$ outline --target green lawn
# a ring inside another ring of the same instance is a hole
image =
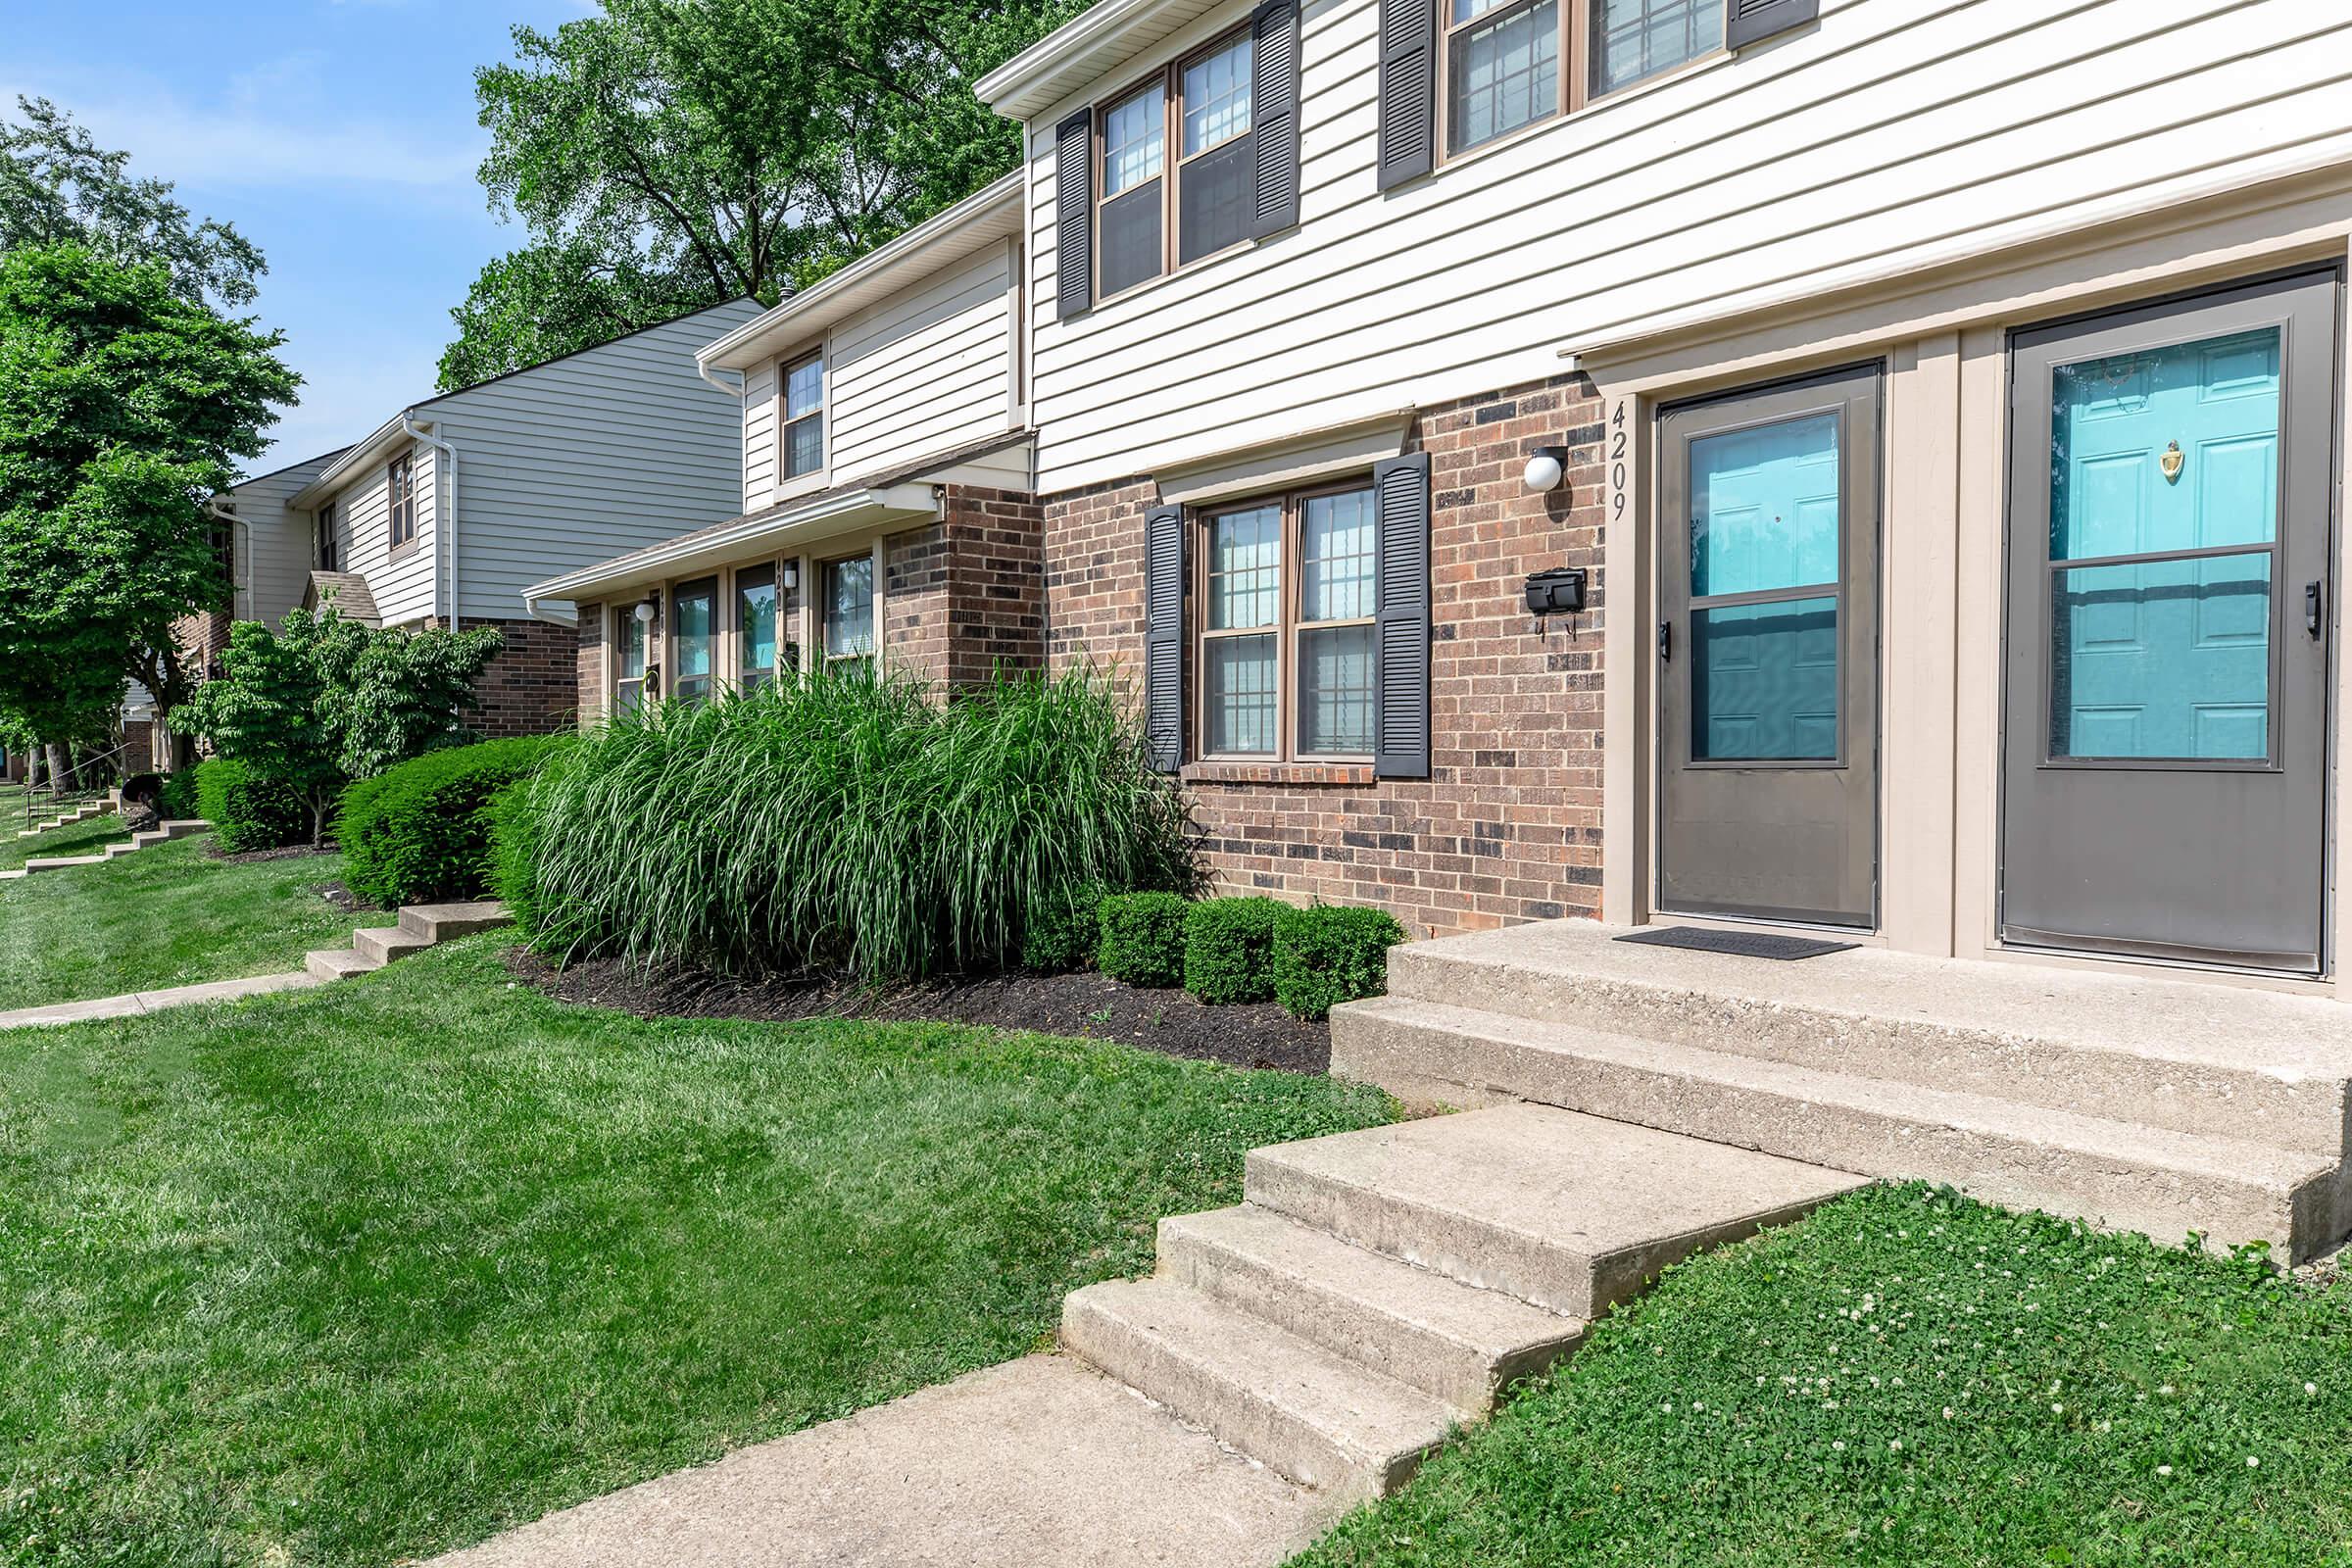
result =
[[[2352,1289],[2318,1290],[2263,1276],[2257,1268],[1999,1211],[1916,1187],[1866,1191],[1761,1242],[1701,1258],[1672,1272],[1653,1295],[1599,1327],[1583,1354],[1385,1504],[1355,1515],[1296,1568],[1487,1568],[1491,1565],[1704,1565],[2344,1564],[2352,1561]]]
[[[0,883],[0,1010],[298,968],[308,949],[346,945],[356,925],[393,923],[394,914],[346,914],[324,901],[314,889],[342,875],[339,855],[236,863],[216,860],[207,854],[207,835],[148,848],[109,863],[74,867]]]
[[[78,823],[54,828],[30,838],[20,836],[26,820],[21,801],[12,812],[0,808],[0,870],[21,866],[28,858],[88,855],[97,853],[107,844],[128,838],[119,814],[110,813]]]
[[[386,1564],[468,1542],[562,1505],[1022,1353],[1046,1341],[1067,1289],[1149,1268],[1157,1216],[1235,1200],[1247,1148],[1367,1125],[1388,1113],[1378,1094],[1328,1080],[1181,1061],[1115,1046],[926,1025],[655,1022],[559,1004],[509,983],[491,935],[322,991],[10,1038],[0,1061],[0,1564]]]

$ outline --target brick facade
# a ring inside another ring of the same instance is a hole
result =
[[[490,620],[472,619],[460,623],[466,631],[492,627],[502,632],[506,643],[476,684],[479,710],[469,716],[470,727],[489,739],[551,733],[574,726],[582,692],[580,634],[569,628],[531,618]]]
[[[1439,934],[1567,914],[1597,914],[1600,882],[1602,407],[1588,380],[1576,375],[1427,409],[1415,419],[1407,444],[1433,457],[1432,778],[1376,783],[1368,765],[1191,763],[1185,770],[1209,863],[1225,889],[1390,907],[1412,931]],[[1056,669],[1090,659],[1139,684],[1144,631],[1144,515],[1155,499],[1154,485],[1143,479],[1049,498],[1044,509],[1051,662]],[[1542,635],[1524,609],[1523,578],[1555,565],[1584,565],[1591,574],[1587,612],[1554,619]],[[1545,496],[1525,494],[1520,471],[1536,446],[1571,447],[1564,483]]]

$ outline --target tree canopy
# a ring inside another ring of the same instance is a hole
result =
[[[232,482],[234,460],[258,456],[275,405],[291,402],[300,379],[275,356],[281,340],[188,297],[164,262],[121,265],[77,243],[0,252],[0,705],[52,740],[81,738],[122,699],[126,678],[138,678],[166,709],[185,700],[193,680],[172,636],[172,620],[225,598],[230,588],[213,535],[209,499]]]
[[[192,300],[212,299],[230,308],[251,304],[266,267],[262,253],[226,222],[194,220],[167,181],[127,175],[128,154],[99,148],[87,132],[48,99],[19,96],[20,124],[0,116],[0,251],[43,248],[75,242],[116,263],[158,262],[168,270],[177,292]]]
[[[971,82],[1082,9],[1086,0],[602,0],[602,12],[547,32],[517,26],[513,61],[476,72],[480,119],[493,140],[479,174],[499,215],[523,222],[532,244],[490,264],[454,316],[462,333],[441,362],[444,391],[553,357],[690,310],[748,295],[770,304],[986,184],[1017,163],[1020,130],[977,101]]]

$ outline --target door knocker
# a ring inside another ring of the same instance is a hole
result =
[[[2185,456],[2177,440],[2171,443],[2160,459],[2160,467],[2166,482],[2177,484],[2183,470]]]

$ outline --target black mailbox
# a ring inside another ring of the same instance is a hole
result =
[[[1525,588],[1527,608],[1536,615],[1580,612],[1585,607],[1587,571],[1579,567],[1555,567],[1533,573],[1526,580]]]

